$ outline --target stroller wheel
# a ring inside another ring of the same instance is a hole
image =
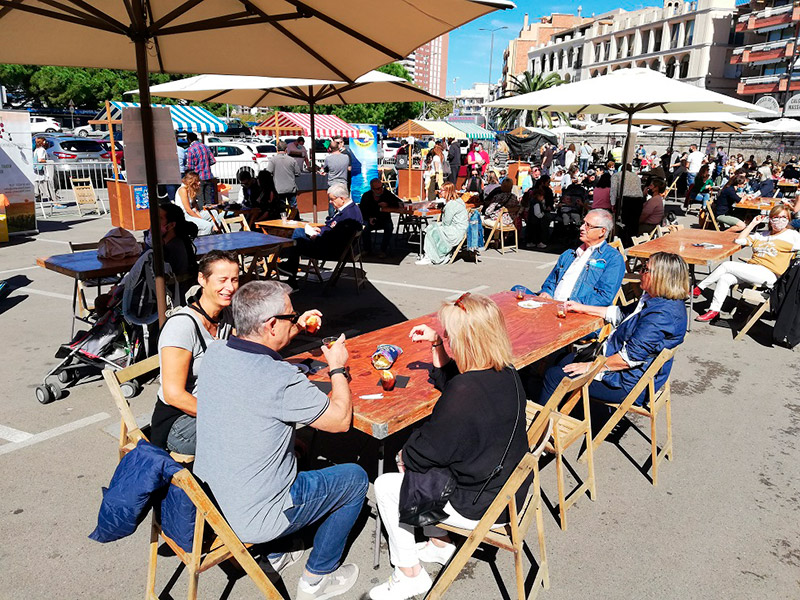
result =
[[[35,392],[37,400],[42,404],[47,404],[55,400],[55,397],[49,385],[45,384],[36,387]]]
[[[74,370],[66,369],[61,371],[57,373],[57,378],[59,382],[66,385],[72,382],[75,377]]]
[[[128,399],[135,397],[139,393],[141,389],[141,385],[135,380],[130,380],[120,385],[120,388],[125,398]]]

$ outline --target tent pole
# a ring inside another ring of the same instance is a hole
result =
[[[677,128],[677,123],[674,123],[672,128],[672,132],[669,146],[672,152],[674,152],[674,141]]]
[[[633,112],[629,112],[628,116],[626,137],[623,145],[622,162],[622,170],[620,183],[620,187],[618,191],[617,204],[617,215],[620,219],[622,217],[624,189],[628,160],[628,153],[629,141],[631,133]]]
[[[151,242],[153,253],[153,257],[159,325],[163,326],[166,319],[166,289],[164,273],[164,261],[157,187],[158,182],[152,108],[148,74],[146,39],[138,35],[134,41],[136,58],[137,76],[140,99],[140,109],[143,140],[143,148],[149,203]],[[143,4],[143,0],[138,0],[135,5],[136,11],[144,18],[145,13]]]
[[[701,147],[702,149],[704,134],[704,130],[701,130],[701,135],[699,145],[698,151]]]
[[[316,174],[315,151],[315,144],[316,140],[315,135],[315,104],[313,98],[309,104],[310,110],[310,126],[311,148],[311,157],[312,169],[311,167],[312,181],[313,207],[313,222],[316,223],[318,218],[317,185]],[[309,94],[311,97],[311,87],[309,87]]]

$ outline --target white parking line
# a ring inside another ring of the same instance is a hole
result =
[[[41,241],[59,244],[68,245],[70,245],[68,241],[57,240],[48,238],[38,237],[37,236],[37,241]]]
[[[425,286],[404,283],[393,281],[378,280],[370,278],[368,281],[374,284],[378,284],[425,290],[447,292],[453,294],[458,294],[463,293],[463,290]]]
[[[0,275],[10,273],[23,271],[37,269],[41,267],[35,266],[28,266],[30,267],[25,267],[21,268],[11,269],[0,271]]]
[[[14,442],[0,446],[0,455],[7,454],[15,451],[82,428],[107,419],[111,416],[106,413],[102,412],[91,416],[33,435],[26,439],[18,442]]]
[[[480,258],[481,263],[485,260],[492,260],[508,262],[514,262],[523,263],[531,265],[535,265],[541,262],[538,260],[526,260],[515,258],[511,258],[507,256],[488,256],[481,253]],[[554,264],[552,261],[546,264]]]
[[[540,270],[545,269],[551,267],[555,265],[557,261],[553,261],[537,266],[536,268]]]
[[[33,434],[25,432],[2,425],[0,425],[0,438],[10,442],[21,442],[33,437]]]
[[[25,293],[27,293],[68,300],[72,300],[72,296],[58,293],[34,289],[29,287],[22,286],[20,287],[16,287],[10,286],[11,291],[15,291],[19,290]]]

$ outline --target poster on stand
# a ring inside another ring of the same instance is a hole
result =
[[[0,111],[0,193],[6,197],[0,206],[0,212],[4,212],[9,236],[37,233],[36,226],[33,159],[31,141],[30,114],[26,111]]]
[[[351,163],[351,173],[352,177],[350,193],[353,201],[359,204],[362,195],[369,189],[369,182],[374,178],[379,178],[378,169],[377,142],[377,126],[368,124],[353,124],[359,131],[359,137],[350,139],[350,148],[352,156]]]
[[[153,115],[153,129],[155,141],[156,159],[156,169],[159,184],[180,184],[180,171],[177,153],[177,144],[169,107],[154,107],[152,111]],[[122,112],[123,130],[123,138],[125,142],[125,152],[126,178],[128,182],[147,182],[144,154],[144,149],[140,108],[124,108]]]

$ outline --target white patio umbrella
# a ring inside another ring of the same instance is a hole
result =
[[[439,102],[444,100],[427,92],[402,78],[378,71],[371,71],[350,82],[330,80],[226,75],[204,74],[149,87],[150,95],[202,102],[214,102],[254,107],[301,105],[309,105],[311,137],[311,164],[315,166],[315,107],[319,105],[336,105],[366,103],[407,102]],[[317,187],[316,176],[312,176],[312,192],[315,222],[317,218]],[[140,90],[131,90],[125,94],[138,94]]]
[[[671,113],[667,114],[639,113],[633,115],[631,122],[635,124],[660,125],[673,129],[669,146],[673,147],[676,130],[701,132],[701,145],[702,143],[702,134],[709,131],[712,133],[712,141],[715,133],[727,133],[740,132],[754,121],[743,115],[739,115],[728,112],[701,112],[699,113]],[[607,118],[610,123],[627,123],[628,116],[624,114],[618,114]]]
[[[629,68],[616,70],[610,74],[490,102],[487,107],[592,114],[625,113],[628,117],[626,135],[630,135],[633,115],[637,113],[714,112],[724,111],[739,112],[774,113],[749,103],[669,78],[653,70],[640,68]],[[623,166],[618,202],[621,207],[626,170]],[[628,163],[628,143],[624,144],[623,165]]]
[[[800,121],[789,118],[781,118],[761,123],[751,121],[744,129],[751,132],[763,132],[792,133],[800,133]]]
[[[148,72],[177,73],[211,72],[253,75],[288,75],[353,81],[360,75],[383,64],[404,59],[419,46],[463,24],[498,9],[515,7],[509,0],[415,0],[348,0],[344,2],[317,0],[0,0],[0,34],[3,63],[135,69],[141,94],[141,114],[144,158],[149,198],[157,198],[156,158]],[[166,303],[158,204],[150,203],[150,216],[160,322],[165,319]],[[32,43],[31,32],[35,32],[40,43]],[[391,27],[375,27],[391,19]]]

